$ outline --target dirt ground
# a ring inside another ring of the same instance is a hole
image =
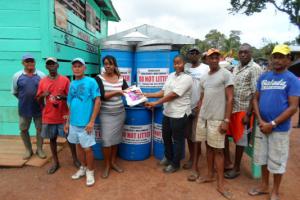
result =
[[[69,149],[66,147],[59,155],[61,167],[54,175],[47,175],[45,171],[49,168],[50,163],[41,168],[30,167],[16,168],[0,168],[0,200],[46,200],[50,199],[65,200],[91,200],[98,199],[121,200],[139,200],[143,199],[152,200],[160,199],[185,200],[223,200],[224,198],[215,191],[216,183],[210,183],[201,185],[185,180],[190,171],[181,170],[176,173],[167,175],[163,173],[161,168],[156,165],[157,160],[152,157],[144,161],[132,162],[120,160],[119,163],[126,171],[122,175],[112,171],[108,179],[105,180],[100,177],[103,167],[103,161],[95,161],[96,175],[96,184],[92,187],[85,187],[85,178],[78,180],[71,180],[70,176],[76,171],[72,164]],[[300,181],[300,136],[300,129],[293,129],[291,136],[290,149],[290,155],[287,172],[283,179],[281,190],[281,200],[300,200],[300,193],[299,189]],[[236,200],[267,200],[269,196],[251,197],[247,194],[249,188],[259,183],[258,180],[251,179],[249,156],[244,156],[242,163],[242,173],[236,180],[226,180],[226,185],[234,194]],[[202,175],[206,172],[205,158],[203,156],[200,163]]]

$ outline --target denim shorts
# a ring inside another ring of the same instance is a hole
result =
[[[96,144],[95,137],[95,132],[93,129],[92,133],[88,134],[85,130],[85,127],[81,127],[75,126],[70,125],[69,129],[69,133],[67,138],[70,143],[76,144],[80,144],[82,148],[88,148]]]

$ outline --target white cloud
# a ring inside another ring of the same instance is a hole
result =
[[[255,46],[260,47],[262,44],[262,38],[266,38],[274,42],[283,42],[292,40],[300,33],[296,26],[290,24],[288,16],[284,13],[278,12],[271,6],[262,12],[255,14],[252,16],[246,16],[241,14],[233,15],[229,14],[227,9],[230,8],[230,0],[210,0],[208,1],[200,0],[127,0],[113,0],[114,5],[121,18],[121,21],[117,23],[109,22],[109,34],[113,34],[130,28],[144,24],[149,24],[181,34],[190,36],[195,38],[204,39],[204,36],[212,29],[216,29],[225,34],[228,35],[231,30],[239,30],[243,32],[241,36],[242,42],[248,42]]]

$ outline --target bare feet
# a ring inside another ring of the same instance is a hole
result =
[[[110,167],[105,167],[105,168],[101,177],[104,179],[108,178],[110,170]]]
[[[251,188],[248,192],[249,195],[252,196],[256,196],[269,194],[269,191],[267,187],[262,187],[260,188]]]

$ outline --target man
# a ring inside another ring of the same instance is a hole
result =
[[[252,48],[249,44],[245,43],[240,46],[238,54],[239,62],[240,62],[239,66],[235,68],[233,72],[234,82],[233,110],[230,119],[228,135],[232,136],[236,144],[235,161],[233,169],[232,169],[224,173],[225,178],[231,179],[235,178],[240,175],[240,165],[242,157],[244,150],[244,148],[248,146],[248,140],[247,131],[250,126],[250,120],[252,113],[252,101],[256,90],[256,86],[257,80],[262,72],[261,67],[253,61],[252,56]],[[229,143],[226,135],[225,156],[225,170],[232,168],[230,159],[229,150]]]
[[[100,99],[100,93],[98,85],[94,78],[86,77],[84,74],[86,68],[84,60],[80,58],[75,58],[72,62],[72,70],[75,77],[75,80],[71,82],[69,91],[67,99],[70,111],[70,117],[64,128],[65,132],[69,132],[67,140],[72,144],[76,144],[76,148],[81,165],[79,169],[72,177],[73,180],[86,176],[86,185],[91,186],[95,183],[94,174],[94,168],[93,164],[94,160],[93,152],[91,147],[96,144],[95,140],[95,136],[94,125],[96,117],[98,116],[101,104]]]
[[[48,174],[54,174],[60,166],[59,164],[57,152],[57,144],[56,142],[57,136],[65,137],[63,127],[64,129],[64,124],[68,115],[68,109],[66,99],[68,93],[70,81],[65,76],[59,75],[57,71],[59,66],[56,58],[50,57],[46,59],[46,67],[49,72],[49,75],[45,77],[40,81],[37,93],[37,100],[43,104],[45,104],[43,108],[42,119],[42,132],[41,134],[43,138],[49,138],[51,151],[53,158],[53,165],[47,170]],[[73,159],[74,165],[79,168],[80,167],[80,163],[77,158],[76,153],[76,146],[69,143]]]
[[[22,63],[25,69],[14,74],[12,82],[12,93],[18,100],[19,125],[21,138],[22,138],[25,148],[25,152],[23,158],[24,160],[28,160],[33,154],[31,141],[29,133],[29,130],[32,119],[33,119],[35,125],[36,131],[37,150],[36,153],[39,158],[45,159],[46,155],[42,148],[43,144],[43,140],[41,136],[41,128],[42,124],[41,115],[41,110],[39,104],[35,98],[39,82],[41,78],[45,76],[45,74],[35,68],[35,60],[33,56],[29,54],[25,54],[22,58]]]
[[[217,171],[217,191],[227,199],[232,199],[232,194],[224,188],[224,146],[225,136],[228,129],[228,125],[232,110],[233,90],[233,81],[232,74],[227,70],[219,67],[220,55],[219,49],[210,49],[207,53],[207,59],[210,70],[208,74],[204,76],[200,82],[201,90],[201,95],[199,103],[200,113],[196,130],[196,141],[202,142],[206,142],[207,154],[208,173],[206,177],[199,177],[197,180],[198,183],[206,183],[214,181],[214,163]]]
[[[199,175],[198,164],[199,157],[201,153],[201,143],[195,143],[195,135],[197,120],[199,112],[199,107],[196,106],[200,98],[201,91],[200,88],[200,81],[203,76],[208,73],[209,69],[208,65],[200,63],[200,56],[201,56],[199,48],[195,46],[190,48],[188,52],[188,59],[190,62],[185,65],[185,73],[190,74],[193,80],[192,92],[191,103],[191,107],[192,113],[188,117],[187,125],[186,128],[185,135],[188,145],[190,156],[189,160],[183,165],[183,169],[190,169],[193,167],[192,173],[188,176],[188,180],[193,181],[197,179]]]
[[[253,102],[254,110],[258,120],[259,127],[255,136],[254,155],[254,162],[259,165],[262,165],[262,182],[260,187],[253,188],[249,191],[249,195],[256,196],[254,195],[269,194],[269,173],[273,173],[274,178],[273,183],[273,187],[270,196],[271,200],[279,200],[279,188],[282,177],[286,170],[286,166],[288,158],[289,146],[289,136],[291,125],[291,117],[297,110],[300,93],[300,84],[298,78],[286,69],[290,63],[290,48],[286,45],[276,45],[272,52],[272,61],[273,71],[269,71],[262,74],[257,83],[257,91]]]

